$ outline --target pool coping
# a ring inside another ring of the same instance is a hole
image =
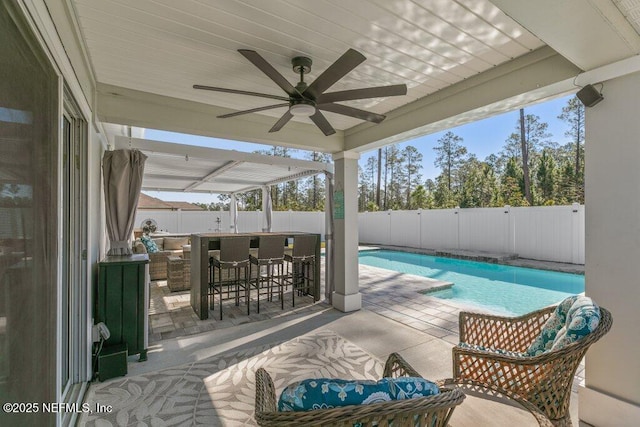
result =
[[[516,254],[509,254],[489,252],[451,249],[429,249],[387,245],[360,244],[359,251],[374,250],[381,249],[436,256],[492,263],[519,267],[584,275],[584,270],[585,266],[582,264],[574,264],[521,258]]]

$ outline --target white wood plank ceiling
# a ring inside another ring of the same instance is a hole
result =
[[[314,67],[306,79],[309,83],[348,49],[353,48],[364,54],[367,60],[333,86],[331,91],[404,83],[410,88],[407,96],[345,102],[345,104],[383,114],[541,47],[545,44],[487,0],[277,0],[180,0],[73,0],[72,3],[97,81],[101,83],[239,110],[271,105],[269,100],[248,96],[194,90],[193,83],[281,95],[281,89],[238,53],[237,49],[255,49],[294,85],[299,78],[291,69],[291,57],[302,55],[312,58]],[[332,113],[325,114],[335,129],[347,129],[359,124],[360,120]],[[277,118],[285,112],[284,107],[259,113]]]

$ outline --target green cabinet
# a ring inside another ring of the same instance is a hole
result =
[[[126,343],[129,355],[140,354],[140,361],[146,360],[148,343],[148,310],[149,302],[148,269],[149,258],[147,254],[135,254],[127,256],[108,256],[99,263],[99,272],[98,285],[95,294],[95,323],[104,322],[110,330],[110,338],[105,342],[106,346]]]

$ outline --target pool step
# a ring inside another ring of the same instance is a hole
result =
[[[477,261],[492,263],[500,263],[506,261],[513,260],[518,258],[518,254],[498,253],[451,249],[440,249],[435,251],[435,255],[438,256]]]

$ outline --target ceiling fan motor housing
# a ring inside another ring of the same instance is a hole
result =
[[[293,71],[299,74],[306,74],[311,71],[312,61],[310,58],[302,56],[296,56],[292,60]]]

